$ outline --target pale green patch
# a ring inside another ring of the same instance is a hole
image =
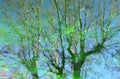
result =
[[[18,27],[17,28],[15,27],[1,26],[0,27],[0,43],[9,44],[18,44],[20,41],[20,37],[24,36],[23,35],[22,33],[24,33],[20,31],[22,30]]]
[[[67,27],[65,30],[66,34],[68,35],[73,33],[74,31],[74,27]]]
[[[111,14],[109,18],[111,20],[117,16],[117,12],[116,14],[115,12]]]

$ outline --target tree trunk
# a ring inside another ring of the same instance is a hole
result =
[[[74,71],[73,75],[73,79],[79,79],[80,77],[80,71],[81,73],[80,68],[80,67],[79,63],[74,63],[73,65]]]
[[[33,79],[39,79],[38,73],[32,73],[32,75]]]
[[[38,73],[37,66],[36,66],[32,68],[31,71],[31,72],[33,79],[39,79]]]
[[[64,75],[63,74],[63,69],[60,69],[58,75],[57,79],[65,79]]]
[[[73,69],[74,67],[73,71],[74,69],[73,78],[74,79],[81,79],[80,75],[82,66],[84,63],[84,59],[79,62],[74,62],[73,65]]]
[[[57,79],[66,79],[62,76],[58,76]]]

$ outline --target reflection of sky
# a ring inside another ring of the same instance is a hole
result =
[[[120,79],[117,77],[120,77],[120,71],[114,70],[114,67],[119,66],[117,67],[120,67],[120,63],[118,66],[118,59],[117,61],[116,58],[112,57],[110,54],[106,54],[109,52],[104,52],[104,55],[99,54],[101,55],[92,55],[91,58],[91,63],[88,64],[84,67],[88,67],[87,73],[87,77],[85,78],[90,79]],[[48,0],[46,1],[45,2],[44,6],[49,7],[50,3],[49,5],[49,2],[46,2],[50,0]],[[111,50],[108,51],[111,52],[113,54],[115,51],[111,49]],[[118,21],[113,21],[113,24],[111,25],[116,25],[114,24]],[[5,30],[5,27],[3,26],[0,25],[0,28],[3,28],[4,27]],[[0,0],[0,5],[3,3],[1,1],[3,0]],[[39,72],[40,74],[44,72],[41,72],[43,71]],[[69,79],[70,79],[71,76],[68,76]],[[118,40],[120,39],[114,38]],[[66,67],[66,68],[70,68],[68,67],[70,66]],[[106,57],[104,57],[105,54]],[[118,35],[117,37],[119,38]],[[0,43],[1,45],[1,41]],[[96,64],[97,63],[99,64]]]
[[[92,60],[92,62],[90,66],[93,68],[91,69],[87,72],[89,76],[88,75],[87,79],[94,79],[92,78],[97,79],[98,76],[99,78],[100,79],[118,79],[118,78],[120,74],[120,73],[113,68],[116,67],[117,63],[114,62],[112,57],[108,56],[107,58],[103,58],[103,56],[101,55],[94,55],[99,59]],[[92,56],[94,56],[93,54]],[[117,75],[116,73],[117,71]],[[97,62],[94,62],[95,61]],[[94,74],[96,75],[93,75]]]

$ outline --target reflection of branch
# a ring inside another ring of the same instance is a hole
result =
[[[98,43],[97,46],[94,47],[94,49],[86,52],[85,55],[88,56],[92,54],[100,52],[104,47],[104,42],[106,41],[101,42],[103,43]]]
[[[74,57],[75,56],[71,50],[70,48],[70,44],[67,49],[71,56]]]
[[[7,55],[7,57],[14,60],[15,61],[19,62],[20,63],[20,61],[18,59],[18,58],[13,57],[9,55]],[[2,55],[5,57],[6,57],[6,55]]]
[[[47,65],[49,68],[52,73],[53,71],[50,65],[47,63]]]
[[[50,54],[49,56],[51,57],[49,57],[44,53],[42,54],[50,61],[51,65],[57,69],[58,71],[59,67],[53,62],[52,56]]]

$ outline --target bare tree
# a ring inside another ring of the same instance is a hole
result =
[[[18,57],[20,63],[24,65],[32,75],[33,77],[33,79],[39,79],[38,73],[38,69],[37,67],[40,53],[41,49],[40,45],[41,37],[41,18],[40,20],[41,14],[42,0],[41,1],[37,0],[34,3],[34,0],[29,1],[23,0],[6,0],[8,1],[4,1],[2,2],[6,5],[4,6],[3,4],[2,9],[3,7],[2,14],[3,16],[2,23],[6,24],[7,26],[12,28],[12,32],[13,30],[14,32],[17,36],[16,38],[18,38],[19,44],[18,46],[17,44],[17,47],[18,51],[14,46],[12,48],[10,45],[10,53]]]
[[[59,73],[59,74],[62,78],[63,75],[65,75],[66,67],[65,69],[66,62],[68,65],[68,62],[71,63],[71,69],[73,71],[70,71],[73,75],[73,78],[75,79],[79,79],[83,76],[81,74],[80,76],[82,66],[85,62],[86,58],[93,54],[102,53],[100,52],[106,51],[106,47],[107,48],[105,43],[110,40],[111,40],[114,35],[118,32],[118,27],[120,26],[114,27],[116,26],[111,26],[112,24],[113,19],[119,15],[118,11],[117,11],[119,7],[117,7],[117,0],[115,2],[112,0],[107,1],[105,0],[100,0],[96,1],[92,0],[86,1],[88,0],[59,0],[61,1],[56,0],[52,0],[53,7],[49,9],[51,10],[46,12],[50,14],[49,15],[48,21],[50,25],[51,23],[51,29],[47,30],[49,34],[50,33],[52,29],[52,35],[55,34],[57,34],[57,40],[51,41],[47,41],[49,42],[48,47],[50,47],[49,44],[53,46],[55,42],[54,51],[55,52],[60,56],[55,56],[49,52],[48,51],[49,56],[46,55],[47,53],[43,55],[51,62],[47,63],[50,68],[52,72]],[[56,57],[58,60],[56,61],[60,63],[58,63],[54,62],[54,60],[52,56]],[[54,67],[57,71],[53,71],[50,66]],[[48,39],[48,40],[52,40],[46,35],[45,37],[49,38]],[[53,13],[56,12],[55,14]]]

